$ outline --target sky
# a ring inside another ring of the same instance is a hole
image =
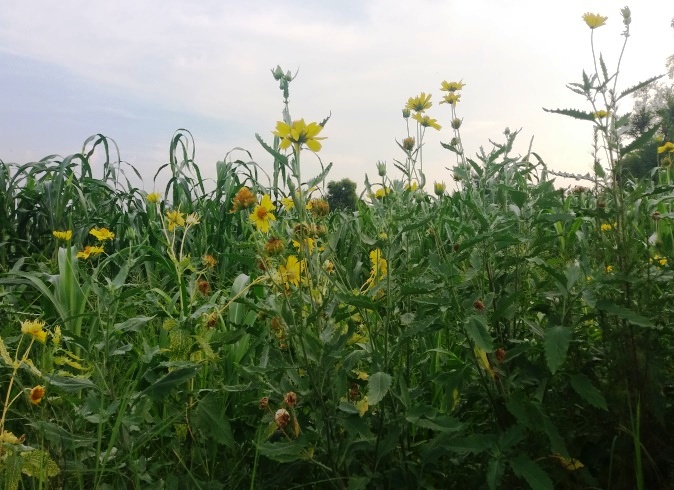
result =
[[[318,121],[332,115],[321,135],[327,137],[319,154],[323,164],[334,163],[328,181],[349,177],[361,186],[365,175],[377,180],[376,161],[386,161],[392,178],[399,176],[392,161],[404,158],[396,143],[406,135],[401,110],[410,96],[431,92],[434,105],[428,112],[444,128],[425,134],[424,168],[428,181],[452,181],[453,154],[439,146],[452,138],[449,107],[440,104],[442,80],[465,82],[458,108],[464,147],[469,158],[492,141],[503,141],[503,129],[520,130],[514,153],[526,154],[530,143],[551,169],[582,174],[591,170],[592,124],[544,112],[542,107],[590,109],[584,99],[565,88],[567,83],[580,81],[582,70],[593,71],[589,29],[581,18],[586,11],[608,16],[607,24],[595,31],[595,49],[603,54],[610,72],[615,70],[624,37],[620,8],[630,6],[633,21],[618,80],[619,91],[665,71],[666,58],[674,53],[674,3],[669,0],[567,0],[547,3],[539,0],[416,0],[412,2],[381,0],[259,0],[239,1],[118,0],[111,2],[75,0],[16,2],[0,1],[0,160],[22,164],[54,154],[64,156],[79,152],[88,136],[99,133],[114,139],[123,158],[142,173],[145,191],[156,190],[152,179],[160,166],[168,162],[170,140],[178,128],[187,128],[196,140],[196,162],[205,178],[214,178],[216,163],[236,148],[244,148],[262,168],[271,171],[272,159],[254,138],[257,132],[269,143],[283,107],[282,95],[270,71],[278,65],[299,75],[290,85],[291,118]],[[303,159],[303,176],[312,176],[320,170],[314,155]],[[234,150],[235,158],[250,159],[246,153]],[[632,102],[626,100],[620,109],[629,110]]]

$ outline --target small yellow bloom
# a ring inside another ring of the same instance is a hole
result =
[[[357,379],[361,380],[366,381],[370,378],[369,377],[368,373],[362,371],[358,371],[357,374]]]
[[[608,18],[600,15],[587,12],[582,17],[583,19],[590,29],[594,29],[603,26]]]
[[[441,130],[441,126],[438,124],[436,119],[431,118],[427,115],[421,115],[420,113],[416,113],[411,117],[414,119],[423,127],[431,127],[437,130]]]
[[[22,334],[30,335],[36,340],[44,345],[48,333],[44,330],[45,322],[41,321],[24,320],[21,325],[21,330]]]
[[[608,116],[608,112],[605,110],[600,110],[593,113],[593,117],[596,119],[602,119],[607,117]]]
[[[104,248],[99,246],[86,246],[83,250],[77,253],[77,258],[80,258],[87,259],[91,256],[100,254],[104,252]]]
[[[294,202],[292,198],[290,197],[286,197],[281,200],[281,202],[285,210],[290,210],[294,208]]]
[[[432,95],[422,92],[419,96],[415,97],[410,97],[405,107],[410,110],[418,112],[423,112],[428,109],[433,105],[430,101]]]
[[[249,218],[250,220],[260,231],[265,233],[269,231],[270,221],[275,221],[276,219],[272,211],[274,210],[274,206],[269,195],[265,194],[262,198],[259,204],[251,214]]]
[[[303,118],[294,122],[290,125],[282,121],[277,121],[276,130],[272,133],[281,139],[280,146],[281,149],[287,149],[292,144],[297,145],[298,150],[304,143],[311,151],[318,152],[322,147],[320,140],[327,139],[324,137],[317,137],[324,127],[315,122],[306,124]]]
[[[71,230],[61,231],[55,231],[57,230],[53,231],[53,236],[57,239],[66,241],[70,241],[72,237],[72,232]]]
[[[147,194],[146,199],[148,203],[159,203],[161,200],[161,195],[158,193],[155,192]]]
[[[603,225],[602,223],[600,228],[602,232],[604,232],[611,231],[614,227],[615,226],[608,223],[604,223]]]
[[[462,89],[465,85],[463,82],[451,82],[443,81],[442,83],[441,81],[441,86],[440,90],[443,91],[451,92],[455,92]]]
[[[366,414],[369,408],[369,405],[367,400],[367,396],[364,396],[361,400],[355,403],[356,408],[359,410],[359,416],[362,417]]]
[[[444,96],[442,101],[439,103],[445,103],[449,104],[453,106],[460,101],[461,95],[461,94],[450,92],[450,93]]]
[[[112,240],[115,236],[115,234],[106,228],[93,228],[89,233],[95,237],[100,241]]]
[[[605,268],[605,272],[608,273],[612,273],[614,269],[612,265],[607,265]]]
[[[406,184],[405,183],[404,190],[405,191],[411,191],[413,192],[417,190],[418,188],[418,183],[415,181],[410,184],[412,185]]]
[[[446,190],[446,184],[443,182],[434,182],[434,192],[438,197],[443,196]]]
[[[308,236],[305,240],[309,253],[312,253],[314,248],[315,248],[315,240],[309,237]],[[295,248],[299,250],[300,248],[300,242],[292,239],[292,243]]]
[[[674,152],[674,143],[672,142],[667,142],[663,145],[658,147],[657,150],[658,154],[665,153],[670,153]]]
[[[39,385],[31,389],[29,397],[31,403],[35,405],[37,405],[41,402],[43,397],[44,397],[45,391],[44,387]]]
[[[663,267],[667,265],[667,261],[668,262],[666,257],[662,257],[657,254],[654,257],[649,260],[650,263],[654,263],[658,265],[659,267]]]
[[[178,210],[175,210],[167,212],[166,217],[168,221],[167,227],[169,232],[173,231],[177,227],[181,227],[185,226],[185,219],[184,214]]]
[[[376,197],[375,198],[379,199],[384,197],[390,193],[390,189],[388,188],[378,188],[374,195]]]

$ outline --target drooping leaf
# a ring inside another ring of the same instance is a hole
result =
[[[597,308],[619,317],[637,326],[649,328],[658,328],[649,319],[622,306],[616,304],[609,300],[599,300],[596,305]]]
[[[545,329],[545,334],[544,344],[546,359],[548,367],[553,374],[561,367],[565,360],[572,336],[572,331],[570,327],[557,326]]]
[[[477,347],[488,353],[493,351],[493,341],[487,329],[487,321],[485,316],[481,315],[471,315],[468,320],[465,329],[467,334]]]
[[[144,394],[152,398],[162,398],[165,396],[175,387],[186,382],[197,374],[200,368],[201,367],[197,365],[191,364],[179,367],[161,377],[149,386],[143,390],[140,394]]]
[[[572,387],[583,399],[595,407],[605,410],[608,410],[607,404],[605,399],[601,392],[597,388],[593,386],[590,380],[584,374],[578,374],[570,377],[570,382]]]
[[[524,454],[521,453],[510,461],[510,465],[516,475],[526,480],[527,482],[533,490],[553,490],[554,488],[552,481],[545,471],[537,464]]]

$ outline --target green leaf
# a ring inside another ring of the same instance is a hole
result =
[[[624,97],[642,88],[643,88],[664,76],[664,74],[658,76],[652,77],[642,82],[641,82],[634,86],[627,89],[620,93],[616,100],[617,101],[621,100]]]
[[[658,328],[649,319],[611,301],[607,300],[599,300],[596,306],[597,308],[606,312],[617,316],[637,326],[649,328]]]
[[[150,397],[159,399],[165,396],[175,387],[187,381],[196,375],[200,368],[200,366],[190,364],[185,366],[179,367],[161,377],[148,387],[143,390],[140,394],[144,394]]]
[[[50,385],[54,385],[67,392],[77,392],[83,389],[93,388],[98,389],[98,388],[91,380],[84,378],[64,377],[56,375],[45,374],[45,377],[48,381]]]
[[[604,170],[599,161],[595,161],[594,164],[594,171],[596,175],[600,178],[605,178],[606,175]]]
[[[204,435],[229,448],[234,450],[234,439],[231,430],[229,420],[226,414],[226,404],[222,397],[214,393],[210,393],[200,400],[195,411],[194,423],[196,428],[201,430]]]
[[[258,141],[263,147],[267,151],[277,160],[285,166],[289,165],[288,164],[288,158],[284,155],[275,150],[262,140],[261,136],[256,133],[255,136]]]
[[[231,298],[237,297],[237,296],[241,298],[246,296],[248,291],[244,289],[248,286],[251,277],[242,273],[237,276],[232,285],[231,292]],[[247,310],[246,306],[242,303],[234,302],[229,306],[229,321],[238,325],[242,324]]]
[[[545,329],[545,336],[544,343],[546,359],[548,367],[553,374],[561,367],[565,360],[572,336],[572,329],[568,327],[558,326]]]
[[[463,429],[464,425],[459,420],[452,417],[438,417],[433,419],[421,418],[414,424],[418,427],[424,428],[440,432],[455,432]]]
[[[595,121],[594,114],[574,109],[549,109],[543,108],[544,112],[554,113],[569,116],[581,120]]]
[[[301,437],[299,439],[292,441],[271,443],[273,442],[267,442],[259,443],[257,446],[261,454],[268,458],[281,463],[288,463],[309,458],[309,452],[310,446],[307,440]]]
[[[608,410],[606,400],[600,391],[592,385],[591,381],[583,374],[578,374],[570,377],[570,381],[571,385],[578,395],[593,406],[604,410]]]
[[[113,330],[120,332],[140,332],[142,328],[150,321],[156,317],[154,316],[149,317],[141,316],[139,317],[131,318],[127,320],[122,323],[118,323],[114,325]]]
[[[487,329],[487,321],[485,316],[481,315],[472,315],[468,320],[465,329],[467,334],[477,347],[487,352],[493,352],[493,344],[492,339]]]
[[[375,405],[381,401],[387,393],[392,383],[392,378],[389,374],[382,372],[377,372],[369,377],[368,382],[368,389],[367,400],[369,405]]]
[[[550,478],[541,467],[524,454],[521,453],[510,461],[510,465],[516,475],[522,478],[524,478],[533,490],[553,490],[554,488],[553,484]]]
[[[498,487],[504,472],[504,464],[500,459],[496,458],[490,461],[487,468],[486,477],[488,486],[490,490],[496,490]]]
[[[620,153],[621,157],[628,154],[633,151],[639,149],[649,142],[650,142],[653,136],[657,133],[660,128],[660,125],[655,125],[642,134],[640,136],[623,148],[621,148]]]

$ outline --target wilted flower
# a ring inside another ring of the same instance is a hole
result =
[[[603,26],[608,18],[597,14],[587,12],[582,17],[583,19],[590,29],[594,29]]]
[[[478,299],[474,301],[473,306],[476,310],[480,311],[484,311],[486,307],[484,303],[479,299]]]
[[[197,213],[192,213],[187,216],[185,221],[188,226],[193,226],[199,224],[199,218]]]
[[[285,246],[282,240],[276,237],[271,237],[265,245],[264,249],[267,254],[272,255],[280,254],[284,250]]]
[[[210,290],[210,285],[208,281],[204,280],[199,280],[197,283],[197,287],[199,291],[202,295],[206,296],[209,294]]]
[[[268,408],[269,404],[269,398],[265,396],[266,397],[262,397],[259,402],[259,408],[264,410]]]
[[[432,95],[423,92],[418,96],[409,98],[405,108],[411,110],[418,112],[422,112],[429,108],[433,105],[430,101]]]
[[[256,198],[246,186],[242,186],[236,194],[233,199],[233,207],[230,212],[232,213],[242,209],[248,208],[248,207],[256,202]]]
[[[43,386],[38,385],[31,389],[29,397],[31,403],[35,405],[39,404],[44,396],[45,392],[45,390]]]
[[[403,139],[402,145],[404,150],[408,152],[410,152],[414,149],[415,145],[415,138],[413,137],[408,137]]]
[[[217,263],[217,261],[212,255],[208,254],[207,254],[202,257],[202,263],[206,266],[210,268],[214,268]]]
[[[22,334],[29,335],[39,342],[43,344],[46,342],[47,332],[44,330],[45,322],[36,320],[26,320],[21,322],[21,330]]]
[[[284,398],[284,403],[290,408],[294,408],[297,403],[297,397],[296,393],[291,391],[291,392],[286,393],[285,397]]]
[[[280,429],[284,429],[288,424],[290,420],[290,416],[289,412],[285,409],[281,408],[276,411],[275,416],[275,423]]]
[[[319,198],[315,198],[311,199],[307,205],[307,209],[309,209],[314,216],[318,218],[329,215],[330,209],[328,202],[326,200]]]
[[[95,228],[90,230],[89,234],[93,235],[97,240],[102,241],[111,240],[115,238],[115,234],[106,228]]]
[[[292,144],[297,145],[298,150],[303,143],[311,150],[315,152],[319,152],[322,146],[319,140],[326,139],[325,137],[317,137],[323,128],[320,124],[313,122],[307,125],[303,119],[294,122],[290,125],[282,121],[277,121],[276,130],[272,133],[281,139],[280,148],[287,149]]]
[[[67,241],[71,240],[72,236],[72,232],[71,230],[61,231],[56,231],[56,230],[52,232],[54,237],[57,239]]]
[[[274,210],[274,206],[269,195],[265,194],[262,198],[259,205],[258,205],[250,216],[250,221],[261,231],[265,233],[269,231],[270,221],[275,221],[276,219],[272,211]]]

